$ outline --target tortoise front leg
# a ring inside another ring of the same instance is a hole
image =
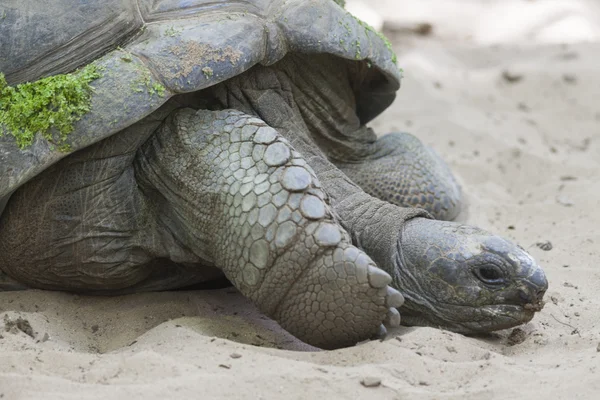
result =
[[[332,149],[330,157],[335,164],[339,168],[353,181],[369,194],[380,199],[402,207],[416,207],[424,209],[440,220],[452,220],[459,214],[461,192],[460,187],[445,162],[430,148],[422,144],[420,140],[407,133],[392,133],[381,137],[370,145],[352,149],[352,154],[340,153]]]
[[[215,112],[202,110],[182,109],[172,114],[154,136],[140,149],[136,162],[136,176],[144,192],[156,201],[160,221],[171,231],[178,241],[198,255],[221,269],[236,287],[246,296],[253,300],[260,310],[280,323],[286,330],[310,344],[325,348],[331,348],[352,345],[375,334],[385,318],[393,327],[401,322],[397,309],[404,302],[400,293],[390,287],[391,277],[383,271],[362,251],[352,245],[349,236],[334,218],[325,195],[315,174],[302,157],[273,129],[260,120],[233,110]]]

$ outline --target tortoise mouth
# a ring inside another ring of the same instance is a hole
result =
[[[475,318],[471,321],[463,322],[458,324],[458,332],[467,334],[478,333],[483,333],[507,329],[527,323],[532,320],[537,311],[525,305],[503,304],[498,305],[491,305],[482,307],[476,311],[480,318]]]
[[[543,306],[543,302],[540,304],[526,304],[522,305],[510,304],[498,304],[474,307],[455,306],[445,310],[442,317],[439,313],[435,316],[417,312],[403,308],[401,311],[402,321],[402,325],[415,326],[427,326],[440,328],[463,334],[469,334],[486,333],[510,328],[527,323],[532,320],[536,312],[539,312]]]

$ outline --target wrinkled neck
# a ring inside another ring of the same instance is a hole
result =
[[[335,207],[336,210],[348,224],[347,229],[352,233],[354,242],[360,247],[366,250],[376,263],[396,280],[401,271],[401,267],[398,263],[398,253],[401,240],[401,231],[406,222],[414,218],[427,216],[426,212],[420,209],[412,208],[402,208],[364,194],[364,196],[355,196],[340,200]]]

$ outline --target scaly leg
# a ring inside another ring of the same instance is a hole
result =
[[[258,119],[234,110],[217,111],[182,109],[172,114],[161,128],[140,149],[135,163],[136,177],[144,193],[153,200],[160,211],[159,220],[172,231],[176,239],[204,259],[211,260],[243,294],[253,300],[262,311],[276,320],[288,331],[308,343],[325,348],[351,345],[375,335],[384,319],[393,326],[401,322],[396,308],[404,301],[400,293],[388,286],[391,282],[390,276],[378,268],[365,253],[352,245],[349,236],[332,215],[327,199],[314,173],[304,160],[277,131]]]
[[[445,162],[430,148],[424,145],[415,137],[406,133],[392,133],[381,137],[368,147],[364,147],[362,158],[355,156],[349,157],[345,154],[330,154],[331,159],[340,169],[366,192],[378,198],[402,207],[416,207],[424,209],[440,220],[452,220],[457,216],[460,210],[461,189]]]

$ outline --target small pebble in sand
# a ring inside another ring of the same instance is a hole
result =
[[[230,357],[234,359],[237,359],[242,357],[242,355],[238,353],[234,353],[230,354]]]
[[[361,380],[361,384],[366,387],[377,387],[381,385],[381,379],[380,379],[376,377],[366,377]]]
[[[565,176],[561,176],[560,179],[562,181],[573,181],[577,180],[577,177],[569,175],[563,175]]]
[[[557,203],[566,207],[570,207],[574,206],[574,202],[567,197],[563,195],[561,195],[556,198]]]
[[[49,340],[50,338],[49,334],[46,332],[40,340],[41,341],[38,341],[43,343]]]
[[[526,339],[527,335],[526,332],[519,328],[514,328],[510,334],[507,339],[507,344],[508,346],[512,346],[523,343]]]
[[[219,367],[222,368],[227,369],[231,369],[231,365],[229,364],[219,364]]]
[[[520,81],[523,79],[523,75],[514,73],[507,70],[502,71],[502,78],[507,82],[511,83],[515,83]]]
[[[526,112],[530,111],[530,107],[526,104],[522,102],[520,102],[517,104],[517,108],[521,111]]]
[[[536,243],[536,246],[541,249],[545,251],[549,251],[552,250],[553,246],[551,242],[549,241],[542,241],[544,242],[540,242]]]
[[[15,334],[20,331],[26,334],[32,338],[36,337],[35,336],[33,330],[28,320],[21,317],[19,317],[15,320],[10,319],[6,314],[4,320],[5,327],[5,331]]]
[[[419,35],[423,36],[427,36],[431,34],[433,31],[433,25],[429,23],[425,22],[426,23],[420,23],[414,28],[414,32]]]
[[[570,84],[575,84],[577,81],[577,79],[575,75],[569,74],[563,74],[563,78],[562,76],[564,82]]]
[[[597,352],[600,352],[600,342],[599,342],[596,349]]]

